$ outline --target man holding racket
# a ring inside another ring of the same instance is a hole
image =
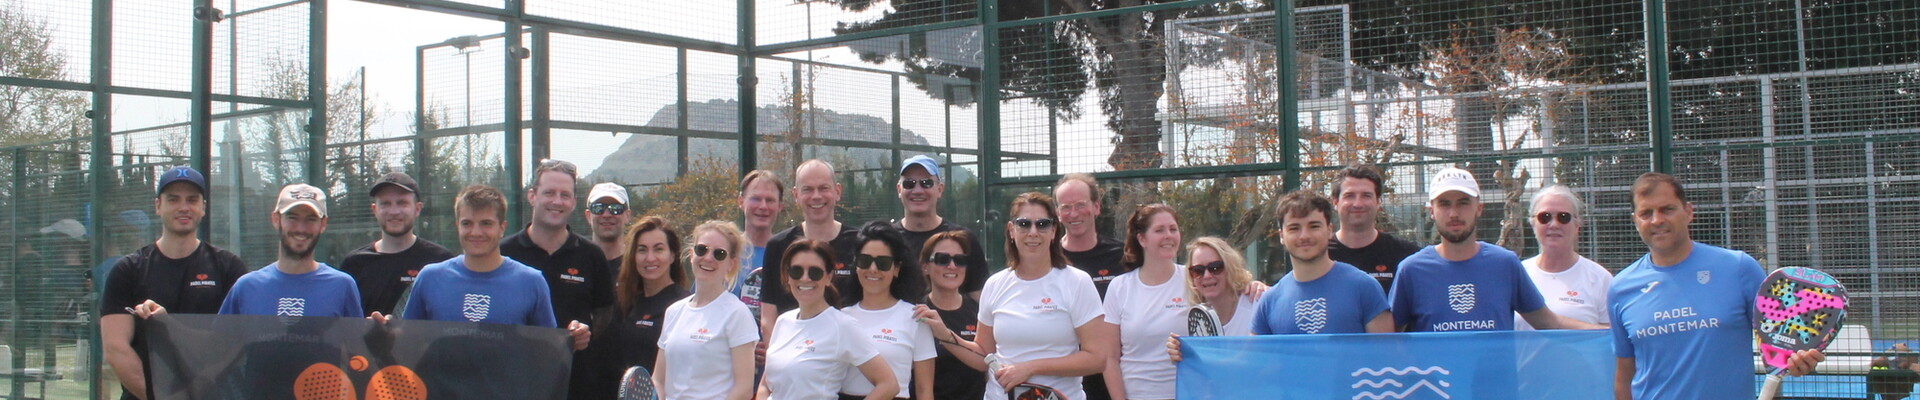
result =
[[[1695,206],[1687,201],[1683,186],[1671,175],[1653,172],[1641,175],[1632,186],[1633,223],[1650,252],[1621,271],[1610,286],[1608,311],[1617,362],[1614,386],[1616,399],[1663,399],[1754,398],[1753,347],[1754,297],[1766,273],[1754,258],[1746,253],[1691,241],[1688,228]],[[1812,371],[1825,355],[1815,349],[1791,355],[1788,374],[1798,376]]]

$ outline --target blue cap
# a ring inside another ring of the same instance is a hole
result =
[[[205,176],[200,172],[190,167],[182,165],[173,167],[165,171],[156,187],[156,195],[164,191],[167,186],[176,182],[186,182],[194,184],[204,196],[208,191],[207,182]]]
[[[938,177],[941,175],[941,170],[936,160],[926,155],[917,155],[907,159],[903,164],[899,174],[904,175],[909,169],[915,166],[921,167],[928,172],[931,176]]]

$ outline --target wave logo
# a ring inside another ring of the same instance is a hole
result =
[[[1451,399],[1450,395],[1444,390],[1452,385],[1440,378],[1451,374],[1449,370],[1436,366],[1419,368],[1409,367],[1398,369],[1389,367],[1377,370],[1369,368],[1361,368],[1349,374],[1360,379],[1349,387],[1359,390],[1350,400],[1366,400],[1403,399],[1410,398],[1426,389],[1442,399]]]
[[[1452,309],[1457,312],[1463,314],[1470,312],[1474,308],[1476,299],[1476,290],[1474,284],[1469,283],[1465,284],[1457,284],[1448,286],[1449,303]]]
[[[1326,299],[1322,297],[1297,302],[1295,306],[1294,315],[1296,327],[1302,332],[1309,334],[1316,334],[1325,326],[1327,319]]]
[[[462,314],[471,322],[478,322],[487,318],[490,313],[490,296],[482,294],[475,294],[469,293],[463,295]]]
[[[291,316],[295,317],[304,316],[304,312],[307,301],[303,298],[288,298],[279,298],[277,302],[276,313],[277,316]]]

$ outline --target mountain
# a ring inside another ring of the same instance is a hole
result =
[[[669,182],[676,176],[678,157],[676,139],[670,136],[630,134],[628,139],[615,151],[607,156],[601,165],[585,178],[587,182],[617,182],[627,185]],[[818,139],[868,142],[877,147],[889,146],[892,136],[893,125],[882,118],[857,114],[847,114],[821,109],[814,112],[814,127]],[[689,104],[689,128],[695,131],[736,132],[738,125],[738,101],[717,99]],[[696,138],[689,141],[689,159],[705,157],[736,163],[738,155],[737,141]],[[843,154],[861,162],[861,166],[835,166],[842,170],[888,166],[894,164],[890,150],[879,148],[835,148],[835,155]],[[784,132],[789,125],[787,106],[764,106],[757,110],[757,130],[764,136]],[[679,112],[675,105],[668,105],[656,112],[645,126],[667,129],[675,127]],[[925,137],[903,128],[901,135],[902,144],[925,146],[930,143]],[[820,154],[807,153],[808,158],[824,156]],[[916,153],[907,151],[903,155]]]

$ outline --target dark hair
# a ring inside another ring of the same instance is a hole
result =
[[[1644,196],[1649,195],[1655,186],[1664,184],[1672,188],[1677,199],[1683,203],[1688,202],[1684,189],[1677,179],[1671,175],[1658,172],[1648,172],[1639,176],[1635,181],[1631,188],[1634,202],[1637,203],[1638,198]]]
[[[1384,178],[1380,171],[1371,165],[1363,164],[1355,164],[1344,168],[1336,173],[1335,180],[1332,185],[1332,198],[1339,198],[1341,195],[1341,187],[1342,179],[1347,178],[1364,179],[1369,181],[1373,184],[1376,196],[1385,195]]]
[[[1071,173],[1063,175],[1054,186],[1056,190],[1060,187],[1070,182],[1079,182],[1085,185],[1089,193],[1089,202],[1097,204],[1101,202],[1102,194],[1096,179],[1092,175],[1085,173]]]
[[[973,248],[974,244],[974,238],[964,230],[951,230],[937,233],[929,237],[923,245],[917,260],[923,262],[932,257],[934,244],[944,241],[953,241],[963,249]],[[969,254],[968,257],[983,257],[984,255]]]
[[[916,301],[925,296],[927,290],[923,273],[921,272],[919,260],[908,252],[906,240],[888,221],[871,221],[860,229],[855,246],[856,258],[867,243],[878,241],[885,245],[896,263],[895,267],[898,272],[889,289],[889,294],[897,300]],[[842,295],[842,306],[851,306],[859,303],[864,298],[863,289]],[[859,268],[850,264],[848,268]]]
[[[482,210],[491,209],[495,212],[496,218],[505,223],[507,211],[503,194],[498,189],[482,184],[474,184],[466,187],[460,191],[455,200],[456,209]]]
[[[1177,227],[1179,219],[1175,209],[1163,203],[1138,206],[1129,218],[1127,225],[1127,230],[1122,263],[1130,269],[1135,269],[1144,265],[1144,246],[1137,237],[1149,229],[1151,217],[1158,214],[1165,213],[1173,216]]]
[[[1322,213],[1324,218],[1331,222],[1334,215],[1333,206],[1330,200],[1310,190],[1303,189],[1288,193],[1281,198],[1276,209],[1277,224],[1284,227],[1287,218],[1303,218],[1309,216],[1311,212],[1318,211]]]
[[[621,259],[617,274],[617,284],[615,289],[620,310],[624,315],[644,293],[645,288],[643,278],[638,272],[637,259],[634,255],[640,235],[658,230],[664,233],[669,250],[669,277],[674,285],[688,290],[691,286],[691,281],[688,277],[681,259],[678,255],[683,245],[679,236],[667,221],[659,216],[650,215],[643,217],[629,228],[622,240],[628,254]]]
[[[1010,218],[1017,213],[1021,205],[1033,205],[1041,207],[1049,218],[1058,221],[1058,215],[1057,204],[1052,197],[1040,192],[1028,192],[1019,195],[1011,202],[1008,213]],[[1063,268],[1070,263],[1064,254],[1064,249],[1060,239],[1064,236],[1065,231],[1056,225],[1050,243],[1050,260],[1053,268]],[[1017,237],[1009,220],[1004,247],[1006,264],[1009,268],[1016,267],[1020,259],[1018,252]],[[968,255],[976,257],[982,255]]]
[[[777,199],[784,201],[784,196],[786,191],[785,184],[775,175],[770,171],[762,169],[756,169],[746,174],[740,182],[739,189],[740,193],[744,194],[754,182],[765,178],[775,186]]]
[[[574,164],[567,161],[555,159],[545,159],[534,169],[530,182],[527,186],[527,190],[530,192],[536,191],[539,185],[541,177],[547,172],[559,172],[565,174],[571,179],[577,181],[578,179],[578,167]]]
[[[824,300],[829,306],[837,304],[838,293],[834,283],[836,257],[829,242],[802,238],[791,243],[783,252],[778,265],[790,268],[793,260],[797,255],[810,252],[821,258],[826,270],[820,282],[825,287]],[[789,292],[793,294],[793,288],[787,286],[790,281],[786,276],[786,268],[779,268],[775,273],[780,280],[779,284]]]

